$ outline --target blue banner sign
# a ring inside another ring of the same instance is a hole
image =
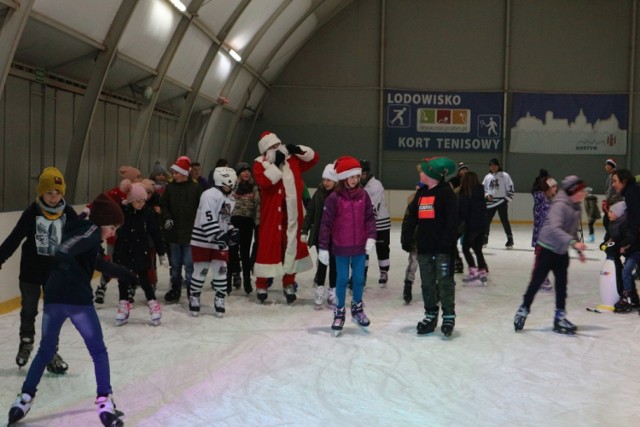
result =
[[[520,153],[571,154],[625,155],[627,151],[628,111],[628,95],[590,95],[514,93],[511,123],[511,134],[510,151]]]
[[[502,120],[503,106],[503,97],[501,93],[429,92],[414,91],[384,90],[384,150],[480,152],[494,152],[502,150],[503,138]]]

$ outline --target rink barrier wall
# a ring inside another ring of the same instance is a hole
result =
[[[0,314],[7,313],[20,307],[20,298],[18,282],[21,248],[18,248],[11,258],[3,265],[0,271]],[[509,216],[511,224],[533,224],[532,214],[533,204],[533,197],[528,193],[516,193],[513,200],[509,206]],[[393,221],[402,221],[407,204],[407,199],[414,192],[410,190],[385,190],[385,197],[390,211],[390,215]],[[19,219],[22,211],[0,213],[0,241],[4,241]],[[78,213],[83,209],[84,205],[74,206]],[[498,215],[496,214],[493,223],[499,223]],[[583,210],[583,221],[586,226],[585,217]],[[316,189],[309,189],[312,195]],[[602,200],[602,196],[598,195],[599,200]]]

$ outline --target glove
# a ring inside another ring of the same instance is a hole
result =
[[[167,268],[169,267],[169,263],[168,259],[166,255],[160,255],[159,258],[160,265],[165,268]]]
[[[328,265],[329,261],[329,252],[326,250],[321,249],[321,250],[318,251],[318,261],[323,264],[326,265]]]
[[[287,151],[292,155],[296,154],[300,154],[300,155],[304,154],[302,150],[298,145],[288,144],[286,146]]]
[[[274,164],[278,167],[279,167],[284,163],[285,159],[285,154],[282,152],[278,150],[277,152],[276,150],[275,160]]]
[[[227,231],[228,241],[230,246],[234,246],[238,245],[239,241],[239,229],[237,228],[232,228]]]
[[[300,241],[303,243],[307,243],[308,241],[308,235],[306,234],[302,234],[300,238]]]
[[[374,247],[375,247],[376,241],[375,239],[369,238],[368,238],[366,242],[365,249],[367,254],[369,254]]]
[[[174,223],[172,219],[168,219],[165,221],[164,228],[166,231],[171,230],[173,227]]]

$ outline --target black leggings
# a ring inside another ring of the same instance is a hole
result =
[[[486,215],[486,225],[485,240],[489,241],[488,239],[490,232],[491,223],[497,211],[505,233],[508,238],[512,236],[512,232],[508,216],[508,204],[505,200],[504,202],[498,205],[491,208],[487,208]]]

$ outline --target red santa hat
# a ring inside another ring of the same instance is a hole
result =
[[[283,143],[275,134],[270,131],[264,131],[261,135],[259,142],[258,142],[260,154],[264,154],[267,150],[271,146],[278,143]]]
[[[120,183],[120,190],[127,195],[126,199],[121,202],[126,205],[141,200],[147,200],[147,192],[143,184],[139,183],[132,183],[130,180],[126,179]]]
[[[353,157],[349,156],[343,156],[338,158],[335,162],[335,170],[337,174],[337,178],[340,180],[343,180],[353,176],[360,175],[362,174],[362,169],[359,161]]]
[[[172,170],[182,175],[187,176],[189,175],[189,172],[191,163],[189,157],[185,156],[180,156],[177,160],[170,168]]]

